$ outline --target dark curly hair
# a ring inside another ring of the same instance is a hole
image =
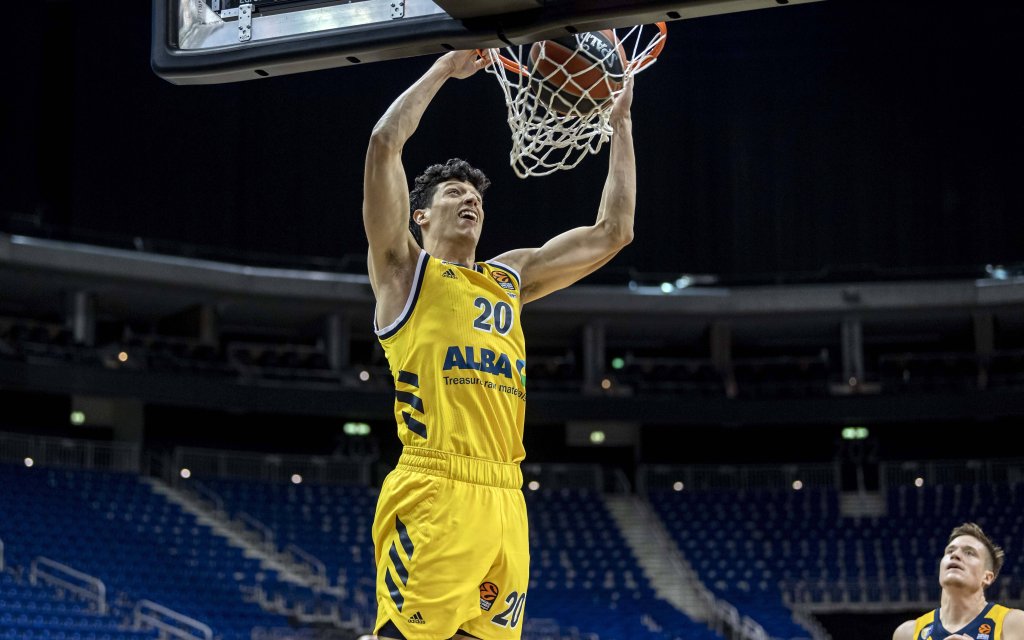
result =
[[[428,208],[432,202],[437,186],[449,180],[457,180],[472,184],[482,197],[491,182],[482,171],[473,167],[467,161],[457,158],[453,158],[442,164],[433,164],[415,179],[415,185],[410,194],[409,229],[419,245],[423,247],[422,232],[420,227],[413,218],[413,214],[416,210]]]

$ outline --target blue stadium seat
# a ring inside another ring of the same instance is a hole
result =
[[[106,584],[110,601],[122,597],[132,601],[149,599],[206,623],[224,638],[247,637],[257,621],[272,619],[274,624],[287,624],[284,617],[267,614],[254,603],[244,601],[233,574],[238,570],[252,570],[259,567],[176,505],[155,493],[135,475],[118,473],[0,466],[0,486],[17,488],[0,493],[0,537],[5,541],[7,561],[13,566],[28,567],[34,558],[42,555],[101,579]],[[117,611],[103,618],[79,610],[73,600],[58,602],[54,596],[37,617],[25,622],[26,628],[84,632],[80,640],[153,637],[153,633],[136,634],[125,628],[129,611]],[[224,611],[244,611],[252,620],[242,622]],[[55,615],[60,606],[70,615]]]
[[[648,495],[653,507],[706,586],[758,622],[774,637],[808,636],[790,620],[777,585],[780,580],[801,580],[810,587],[807,596],[818,602],[937,602],[940,593],[935,569],[945,544],[945,532],[965,521],[978,521],[995,540],[1011,544],[1024,529],[1024,492],[1020,485],[988,484],[901,486],[887,492],[887,515],[879,519],[840,517],[838,493],[826,489],[761,491],[718,490],[678,492],[657,490]],[[1022,595],[1017,554],[1009,554],[1000,578],[1008,600]],[[759,569],[766,588],[753,587]]]

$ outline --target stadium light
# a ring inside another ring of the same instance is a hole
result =
[[[605,440],[606,437],[604,432],[599,430],[595,430],[590,433],[589,439],[592,444],[602,444]]]
[[[360,422],[346,422],[343,427],[343,431],[346,435],[359,436],[365,436],[369,435],[371,430],[368,424]]]
[[[803,484],[801,480],[795,480],[792,484],[792,486],[793,490],[798,491],[802,489],[803,488]]]
[[[190,478],[191,474],[190,470],[187,468],[182,468],[180,471],[180,477],[184,479],[186,479]]]
[[[537,480],[533,480],[528,483],[528,487],[531,491],[535,491],[539,489],[540,488],[540,484]]]
[[[70,424],[78,426],[85,424],[86,417],[83,411],[72,411],[70,415]]]
[[[842,438],[845,440],[862,440],[867,438],[869,434],[869,430],[865,427],[846,427],[842,429]]]
[[[30,457],[26,457],[24,460],[24,465],[27,467],[32,467],[34,464],[34,459]]]
[[[997,265],[987,264],[985,268],[986,272],[994,279],[1001,280],[1006,280],[1008,277],[1008,271],[1001,265]]]
[[[684,489],[684,483],[680,481],[676,481],[673,485],[673,490],[677,491],[677,492],[685,490]]]
[[[625,363],[624,359],[620,357],[617,357],[612,359],[611,363],[611,367],[616,370],[620,370],[624,368]]]
[[[370,376],[369,372],[366,370],[361,370],[359,374],[358,375],[359,379],[363,382],[367,382],[369,380]]]
[[[919,488],[923,487],[924,483],[924,479],[921,477],[916,477],[914,481],[914,485]]]
[[[291,482],[294,484],[301,484],[303,480],[302,476],[300,474],[296,473],[291,476]]]

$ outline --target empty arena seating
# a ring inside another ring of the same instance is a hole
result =
[[[802,492],[750,492],[720,491],[654,492],[649,496],[652,504],[683,553],[708,588],[762,625],[770,635],[781,638],[808,637],[808,632],[792,621],[790,612],[782,604],[779,582],[788,578],[808,576],[822,571],[827,572],[835,559],[826,551],[812,546],[814,527],[835,519],[838,509],[836,496],[826,491],[806,490]]]
[[[273,581],[273,576],[264,575],[257,561],[243,557],[242,552],[215,535],[179,507],[156,494],[135,475],[107,472],[0,466],[0,539],[4,540],[7,565],[26,569],[35,557],[44,556],[104,581],[109,599],[115,604],[114,621],[124,627],[129,623],[130,609],[116,610],[118,602],[130,607],[138,600],[150,600],[206,624],[223,640],[248,640],[253,625],[273,626],[287,623],[283,617],[268,613],[243,598],[240,585],[253,583],[259,579]],[[72,631],[82,631],[74,621],[63,632],[70,640]],[[96,640],[115,640],[105,634],[99,634]],[[35,637],[30,633],[19,637]]]
[[[817,603],[938,603],[937,565],[951,528],[965,521],[977,521],[995,541],[1006,546],[1007,558],[1002,574],[990,592],[990,599],[1018,603],[1021,595],[1017,541],[1024,525],[1024,486],[972,484],[917,487],[911,484],[887,490],[887,515],[876,518],[850,518],[840,516],[838,492],[829,489],[763,490],[653,491],[648,497],[682,552],[708,588],[763,625],[770,635],[784,638],[808,635],[790,619],[790,611],[783,606],[782,588],[795,589],[796,598]]]
[[[39,640],[148,640],[155,637],[155,633],[150,631],[135,631],[125,628],[115,616],[99,614],[85,602],[71,597],[62,597],[51,587],[44,585],[33,586],[24,580],[19,580],[9,573],[0,573],[0,640],[14,640],[24,638],[33,638]]]
[[[35,637],[50,640],[137,640],[153,633],[131,630],[131,605],[139,599],[149,599],[208,624],[222,640],[248,640],[252,628],[287,627],[286,618],[265,612],[242,597],[240,585],[262,584],[271,593],[288,593],[299,599],[304,593],[278,581],[185,512],[154,492],[136,476],[128,474],[1,466],[0,484],[17,489],[0,493],[0,538],[4,539],[7,565],[25,568],[38,556],[45,556],[103,580],[113,606],[110,615],[100,617],[81,602],[56,598],[50,589],[4,574],[0,615],[6,622],[4,639]],[[646,640],[719,637],[654,597],[653,592],[597,493],[585,491],[528,491],[528,503],[533,524],[531,546],[533,569],[525,637],[534,640],[560,640],[570,638],[635,638]],[[248,513],[272,529],[278,548],[295,545],[325,562],[329,582],[344,587],[341,605],[359,615],[342,617],[367,622],[375,612],[373,551],[369,533],[377,490],[361,487],[279,484],[215,479],[206,485],[224,499],[226,508]],[[31,604],[40,598],[50,598],[46,605]]]
[[[259,584],[267,595],[315,605],[328,594],[351,629],[368,627],[375,614],[373,549],[369,533],[378,491],[368,487],[203,479],[204,491],[216,493],[228,514],[245,513],[270,528],[276,549],[294,548],[323,562],[330,593],[291,583],[252,560],[133,474],[0,465],[0,532],[7,568],[0,573],[0,640],[142,640],[155,634],[131,628],[134,603],[146,598],[210,625],[219,640],[250,640],[254,628],[283,628],[297,621],[266,611],[252,601],[250,588]],[[811,486],[798,490],[721,490],[651,491],[649,501],[706,587],[778,638],[807,638],[809,633],[793,621],[784,598],[820,604],[933,603],[938,599],[936,567],[950,529],[963,521],[978,521],[1007,551],[1007,562],[989,598],[1012,603],[1022,598],[1018,539],[1024,528],[1024,486],[1007,482],[890,486],[885,493],[886,516],[844,518],[836,490]],[[526,640],[633,639],[643,640],[708,639],[719,637],[658,598],[597,491],[544,488],[525,492],[531,523],[531,579],[524,633]],[[28,566],[41,555],[103,580],[111,608],[107,614],[46,584],[29,584]]]
[[[657,640],[717,638],[714,634],[656,598],[597,492],[574,490],[526,491],[531,524],[531,580],[524,637],[539,640],[569,637],[631,638]],[[251,514],[273,531],[279,549],[294,543],[326,564],[329,578],[345,589],[344,605],[359,608],[370,620],[375,609],[373,548],[370,533],[377,491],[359,487],[295,485],[233,480],[210,480],[203,483],[223,499],[227,509]]]
[[[342,616],[350,620],[353,614],[367,625],[374,619],[376,607],[374,592],[374,555],[370,532],[376,501],[377,490],[366,487],[327,485],[271,483],[241,480],[207,479],[202,484],[222,498],[226,509],[233,514],[246,513],[266,526],[274,533],[276,547],[282,551],[292,544],[324,563],[329,584],[342,588],[341,604],[349,610]]]
[[[606,638],[631,638],[647,640],[671,640],[677,638],[692,640],[710,640],[719,636],[675,610],[671,605],[657,598],[599,494],[588,490],[541,490],[526,492],[531,531],[531,582],[529,594],[529,613],[530,617],[555,619],[564,627],[571,627]]]
[[[982,525],[988,535],[1007,552],[1000,576],[989,591],[991,599],[1015,602],[1021,601],[1021,550],[1017,543],[1024,528],[1024,483],[971,483],[967,484],[943,484],[921,487],[909,485],[889,489],[887,497],[889,517],[877,523],[877,536],[887,543],[882,552],[894,561],[901,558],[900,569],[910,584],[925,583],[929,596],[937,598],[937,564],[945,546],[947,535],[953,527],[966,521],[973,521]]]

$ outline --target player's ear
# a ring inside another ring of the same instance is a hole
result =
[[[986,570],[983,575],[982,579],[983,587],[986,588],[991,585],[994,581],[995,577],[994,572],[990,570]]]
[[[413,219],[416,224],[421,226],[429,220],[430,213],[430,209],[428,208],[426,209],[418,209],[413,212]]]

